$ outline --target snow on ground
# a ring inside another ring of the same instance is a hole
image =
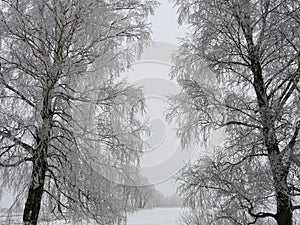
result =
[[[128,216],[128,225],[177,225],[178,223],[179,218],[181,214],[182,210],[181,208],[152,208],[154,209],[139,210],[139,211]]]
[[[126,225],[178,225],[178,221],[180,216],[182,213],[182,209],[180,208],[152,208],[154,209],[149,209],[139,210],[129,215],[128,216],[128,224]],[[0,218],[0,225],[18,225],[22,224],[21,221],[21,216],[15,216],[9,220],[5,220],[8,219],[6,217]],[[38,225],[75,225],[70,222],[69,222],[62,220],[61,221],[57,220],[56,221],[48,222],[44,222],[40,221]],[[81,221],[76,224],[80,225],[90,225],[94,224],[90,221]]]

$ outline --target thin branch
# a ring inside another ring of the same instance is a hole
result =
[[[5,167],[7,168],[16,167],[25,162],[32,161],[32,158],[25,158],[17,162],[13,163],[8,163],[8,164],[0,162],[0,167]]]
[[[19,139],[17,138],[9,132],[0,131],[0,136],[4,137],[12,141],[17,145],[22,147],[23,148],[28,152],[32,154],[32,153],[36,152],[34,151],[36,150],[29,145],[23,142]]]

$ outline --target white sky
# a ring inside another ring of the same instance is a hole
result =
[[[175,5],[168,0],[158,0],[161,4],[157,10],[156,9],[155,15],[150,18],[150,20],[152,23],[153,36],[152,36],[155,41],[161,41],[176,44],[178,43],[177,38],[179,37],[183,37],[184,34],[186,30],[186,27],[181,26],[181,27],[178,25],[177,20],[177,9],[172,6]]]
[[[179,37],[183,37],[186,29],[185,27],[180,27],[177,22],[177,9],[173,7],[173,3],[167,0],[160,0],[161,4],[156,11],[155,15],[150,18],[153,33],[152,38],[155,44],[145,51],[140,62],[132,67],[134,68],[128,75],[129,80],[134,80],[138,85],[143,86],[147,106],[147,111],[151,127],[153,132],[149,140],[150,150],[145,152],[141,164],[142,169],[141,173],[148,178],[151,184],[156,184],[156,188],[165,195],[171,195],[175,193],[176,187],[169,178],[180,169],[191,153],[182,151],[180,144],[175,135],[174,124],[168,124],[165,119],[165,111],[168,105],[164,102],[166,95],[177,93],[180,89],[174,81],[170,81],[169,76],[171,65],[171,53],[176,50]]]

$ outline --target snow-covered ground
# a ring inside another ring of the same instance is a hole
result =
[[[155,208],[151,209],[139,210],[137,212],[133,213],[128,216],[128,224],[126,225],[178,225],[178,221],[180,216],[182,212],[182,208]],[[21,216],[15,216],[9,220],[8,221],[6,217],[0,217],[0,225],[18,225],[22,224],[21,221]],[[48,222],[44,222],[40,221],[38,225],[75,225],[71,223],[73,222],[60,221],[56,221]],[[77,223],[77,224],[84,225],[90,225],[94,224],[90,221],[82,221]]]
[[[181,208],[155,208],[151,209],[141,210],[133,214],[128,216],[128,225],[177,225],[178,223],[179,218],[181,214],[182,210]]]

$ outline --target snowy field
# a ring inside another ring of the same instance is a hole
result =
[[[180,216],[182,212],[182,208],[153,208],[155,209],[150,209],[140,210],[128,216],[128,224],[126,225],[178,225],[178,221]],[[5,218],[0,219],[0,225],[21,225],[21,215],[10,220],[5,220]],[[69,222],[68,222],[61,220],[63,221],[41,222],[40,220],[39,225],[73,225]],[[79,222],[78,225],[89,225],[94,224],[90,222]]]
[[[178,223],[179,218],[181,214],[182,210],[181,208],[153,208],[155,209],[142,210],[138,211],[138,212],[128,216],[128,225],[177,225]]]

